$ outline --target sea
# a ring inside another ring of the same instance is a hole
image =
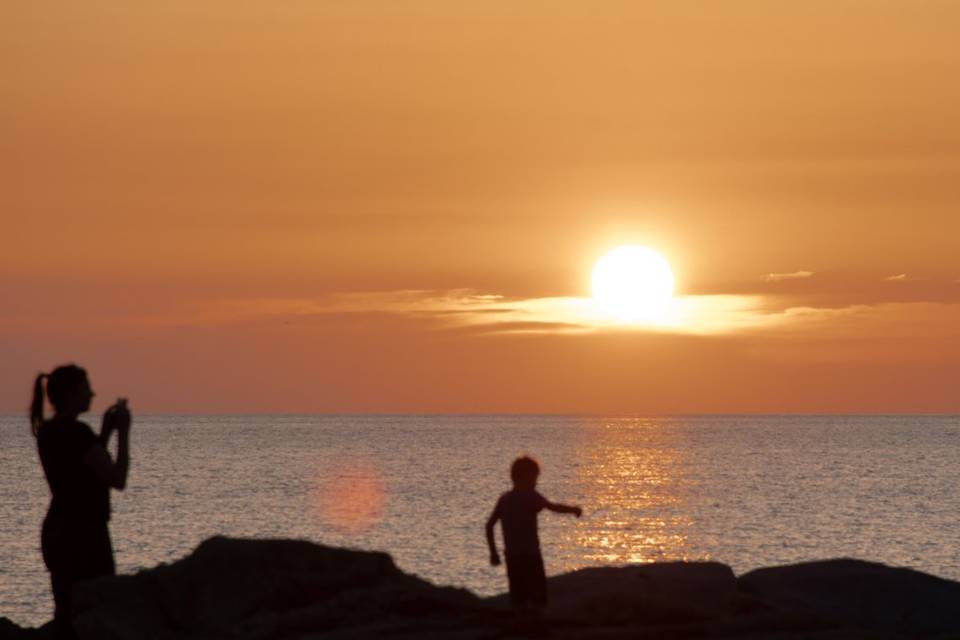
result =
[[[664,417],[523,415],[168,415],[134,417],[129,483],[124,492],[113,492],[111,529],[119,572],[131,573],[182,558],[208,537],[297,538],[321,544],[388,551],[400,568],[439,584],[462,586],[484,596],[506,590],[503,567],[490,567],[483,526],[500,494],[510,488],[509,466],[516,457],[528,453],[542,465],[538,489],[551,501],[583,506],[583,517],[543,512],[538,521],[548,575],[588,566],[669,561],[715,560],[730,565],[738,575],[759,567],[838,557],[852,557],[912,568],[960,581],[960,416],[707,415]],[[25,416],[1,416],[0,425],[0,614],[23,626],[44,624],[53,614],[48,579],[39,550],[39,534],[49,495]]]

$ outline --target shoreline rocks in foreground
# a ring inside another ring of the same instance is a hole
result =
[[[78,587],[74,623],[82,640],[219,639],[246,640],[331,638],[354,639],[378,637],[483,639],[531,637],[616,639],[621,638],[960,638],[960,584],[911,570],[854,560],[834,560],[755,570],[737,578],[728,566],[713,562],[665,563],[584,569],[549,579],[550,607],[541,617],[518,616],[508,609],[505,596],[482,599],[463,589],[437,586],[397,568],[388,554],[327,547],[296,540],[242,540],[217,537],[206,540],[187,558],[133,575],[96,579]],[[0,640],[44,638],[49,628],[27,631],[0,617]]]

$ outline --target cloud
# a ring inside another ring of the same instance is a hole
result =
[[[814,273],[810,271],[802,270],[790,273],[770,273],[765,276],[765,282],[777,282],[791,280],[807,279],[812,277]]]
[[[896,275],[892,275],[885,278],[885,281],[890,282],[904,282],[908,280],[907,274],[904,273]]]
[[[544,333],[649,332],[698,335],[721,334],[762,327],[778,320],[779,309],[768,308],[767,300],[761,296],[729,295],[680,296],[674,299],[664,316],[655,322],[624,325],[605,314],[592,298],[576,297],[514,298],[465,290],[437,291],[406,290],[339,294],[313,299],[270,299],[224,300],[206,309],[191,311],[192,322],[182,315],[177,319],[185,323],[224,324],[265,321],[295,322],[323,316],[369,314],[387,315],[415,319],[435,328],[472,328],[487,334],[518,333]]]
[[[913,335],[920,324],[929,325],[944,318],[960,319],[960,304],[912,302],[846,305],[800,305],[796,299],[763,295],[693,295],[676,297],[660,320],[639,324],[620,323],[603,312],[591,297],[571,297],[516,298],[464,289],[446,290],[405,290],[342,293],[306,298],[259,298],[208,300],[153,315],[111,316],[97,320],[102,327],[153,328],[202,326],[209,327],[248,326],[300,326],[341,321],[352,325],[398,321],[426,332],[460,332],[487,336],[517,334],[567,335],[646,333],[695,336],[778,335],[788,339],[812,334],[857,340],[867,327],[881,335]]]
[[[923,303],[919,302],[822,306],[798,306],[791,300],[758,295],[705,295],[679,296],[673,300],[665,316],[655,322],[636,324],[620,323],[603,313],[590,297],[514,298],[465,290],[447,291],[409,291],[350,293],[313,300],[281,300],[246,303],[242,315],[291,319],[344,314],[382,314],[424,322],[424,327],[439,330],[461,330],[488,335],[518,334],[543,334],[652,333],[699,336],[759,333],[789,337],[810,333],[855,339],[866,331],[889,336],[907,336],[915,334],[917,323],[925,322],[932,333],[931,319],[958,318],[960,304]],[[951,323],[948,333],[955,335],[956,329]]]

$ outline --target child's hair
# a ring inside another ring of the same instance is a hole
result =
[[[534,479],[539,475],[540,469],[538,463],[532,457],[526,456],[520,456],[512,463],[510,471],[511,478],[514,483],[517,483],[524,479]]]
[[[87,374],[84,369],[74,364],[58,366],[49,374],[42,373],[36,376],[30,412],[31,428],[35,436],[44,420],[44,380],[46,380],[46,390],[52,405],[56,407],[61,403],[65,396],[82,384],[87,382]]]

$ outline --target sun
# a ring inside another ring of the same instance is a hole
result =
[[[628,245],[613,249],[598,260],[592,273],[592,288],[593,298],[602,311],[621,322],[628,323],[656,322],[664,317],[672,299],[674,287],[674,276],[669,264],[659,253],[646,247],[634,245]]]

